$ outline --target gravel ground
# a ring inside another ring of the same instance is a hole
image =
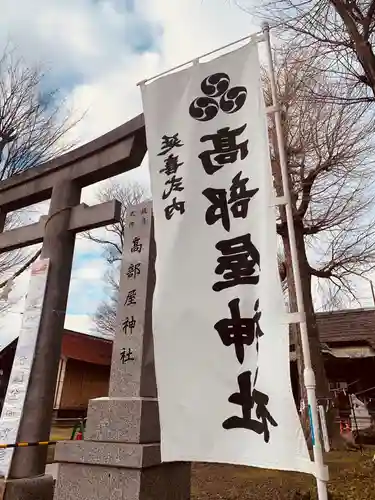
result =
[[[297,490],[304,493],[311,491],[311,498],[316,498],[314,485],[315,479],[308,475],[236,466],[197,463],[193,465],[192,490],[192,499],[197,500],[282,500],[302,497],[295,496]],[[330,475],[329,489],[334,500],[375,500],[375,467],[371,460],[375,450],[367,450],[362,454],[356,451],[348,452],[332,452],[326,456],[326,462],[329,467]]]

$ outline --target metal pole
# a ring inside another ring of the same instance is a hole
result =
[[[371,288],[372,297],[373,301],[373,305],[375,306],[375,295],[374,286],[372,280],[369,280]]]
[[[282,126],[280,109],[278,104],[277,91],[270,37],[270,29],[268,23],[263,23],[263,29],[267,50],[267,54],[269,65],[270,80],[272,95],[272,103],[275,109],[274,114],[275,118],[276,132],[280,162],[283,189],[284,193],[287,224],[290,244],[292,267],[295,283],[298,313],[301,317],[300,322],[301,339],[304,362],[304,381],[306,389],[308,402],[308,407],[312,425],[313,443],[313,450],[314,460],[316,464],[316,477],[318,496],[319,500],[328,500],[327,487],[327,481],[328,479],[323,459],[323,453],[320,436],[318,410],[315,389],[316,385],[314,372],[312,368],[302,289],[300,270],[299,266],[295,232],[289,184],[289,178]]]
[[[144,79],[137,83],[136,85],[141,87],[152,80],[159,78],[190,64],[196,64],[199,60],[214,54],[246,40],[251,41],[257,41],[255,42],[263,41],[263,37],[262,32],[258,32],[251,35],[248,35],[233,42],[227,44],[211,51],[198,56],[185,62],[155,75],[149,78]]]

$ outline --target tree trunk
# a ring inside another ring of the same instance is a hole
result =
[[[308,336],[310,349],[311,361],[316,379],[316,391],[318,404],[330,397],[329,384],[326,376],[323,357],[321,351],[321,346],[314,308],[311,287],[311,278],[310,267],[307,259],[302,225],[296,225],[296,236],[297,252],[299,260],[303,298],[305,310]]]
[[[365,73],[367,85],[371,88],[374,95],[375,95],[375,56],[371,42],[367,38],[363,33],[359,31],[358,26],[353,17],[351,6],[348,2],[341,0],[330,0],[343,22],[347,31],[350,36],[354,51]],[[371,18],[371,24],[373,22]]]

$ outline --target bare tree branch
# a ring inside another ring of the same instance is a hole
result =
[[[16,55],[16,51],[8,46],[0,59],[0,180],[16,175],[42,162],[47,161],[71,148],[74,144],[65,140],[67,135],[80,119],[73,119],[70,111],[66,107],[66,103],[59,93],[57,89],[49,89],[46,74],[41,66],[28,66],[24,60]]]
[[[282,107],[283,129],[285,139],[296,228],[304,234],[306,250],[320,255],[320,261],[310,267],[310,276],[330,278],[333,273],[341,278],[354,268],[362,273],[368,272],[373,266],[375,254],[375,240],[372,228],[375,221],[368,215],[374,202],[374,190],[373,161],[375,147],[372,136],[372,120],[361,106],[344,107],[334,102],[325,102],[315,99],[315,93],[332,95],[334,91],[317,66],[306,65],[305,49],[297,50],[293,43],[277,52],[276,68],[279,98]],[[269,128],[275,187],[278,195],[282,195],[281,178],[277,176],[279,161],[275,145],[273,124],[270,120]],[[281,212],[277,227],[280,235],[286,237],[285,218]],[[270,100],[269,80],[266,70],[263,75],[266,101]],[[309,92],[313,85],[316,93]]]
[[[354,1],[338,0],[260,0],[259,4],[255,9],[256,16],[271,23],[280,41],[294,42],[297,47],[318,51],[318,58],[310,58],[310,64],[318,63],[331,83],[341,87],[343,91],[341,95],[336,92],[333,97],[336,101],[344,104],[373,102],[375,98],[375,55],[374,50],[375,18],[375,8],[373,0],[358,0]],[[242,9],[254,15],[254,6],[252,0],[235,0],[236,4]]]
[[[74,145],[66,136],[80,119],[73,120],[71,112],[67,108],[64,100],[56,89],[50,89],[48,82],[48,76],[40,65],[30,66],[22,58],[18,57],[15,49],[8,44],[0,57],[0,181],[21,173],[43,162],[47,162],[57,155],[64,153]],[[0,254],[0,288],[4,287],[10,276],[16,277],[26,270],[39,255],[38,252],[31,257],[27,251],[18,250]],[[14,212],[7,215],[5,230],[21,226],[24,218],[22,212]]]
[[[120,222],[105,228],[106,237],[99,237],[90,231],[82,234],[85,238],[102,245],[104,251],[104,255],[109,264],[113,263],[120,260],[124,241],[125,228],[125,221],[127,209],[130,205],[134,205],[146,200],[146,191],[139,183],[132,183],[127,185],[123,185],[114,181],[108,181],[97,193],[98,202],[102,203],[116,199],[122,203],[121,219]]]
[[[27,260],[11,277],[4,281],[0,283],[0,289],[6,286],[9,281],[13,280],[19,276],[31,266],[39,257],[41,253],[41,249],[40,249],[34,253],[34,255]]]

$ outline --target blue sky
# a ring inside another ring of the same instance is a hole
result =
[[[137,82],[256,31],[250,16],[246,15],[229,0],[35,0],[2,0],[2,14],[0,18],[0,50],[9,41],[16,46],[18,52],[29,64],[40,63],[49,70],[46,86],[60,89],[65,97],[67,109],[73,109],[77,117],[85,112],[85,117],[72,132],[70,138],[81,144],[101,135],[130,119],[141,111],[141,100]],[[106,267],[100,247],[79,237],[76,243],[71,282],[66,327],[86,333],[95,333],[92,322],[92,315],[106,292],[103,277]],[[24,295],[27,289],[29,276],[26,272],[22,277],[18,278],[11,296],[15,303],[10,312],[2,321],[0,345],[15,337],[20,326]],[[147,158],[137,171],[120,176],[120,182],[138,181],[148,187]],[[95,203],[98,185],[84,189],[82,201],[89,204]],[[30,215],[30,223],[49,210],[46,202]]]

